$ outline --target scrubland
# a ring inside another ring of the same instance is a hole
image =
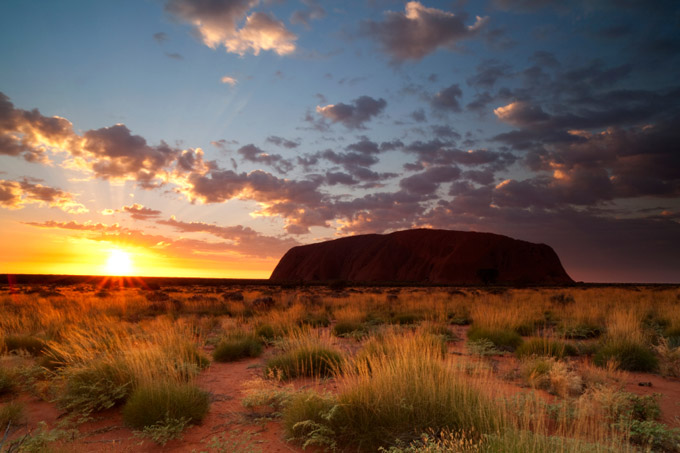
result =
[[[680,289],[676,287],[589,287],[508,289],[504,288],[232,287],[211,286],[103,289],[87,285],[56,287],[5,287],[0,296],[0,451],[210,451],[257,452],[279,451],[460,452],[680,452]]]

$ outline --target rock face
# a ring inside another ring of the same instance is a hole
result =
[[[281,281],[323,281],[344,280],[358,282],[401,282],[451,284],[517,284],[532,285],[573,283],[561,264],[557,255],[549,245],[531,243],[496,234],[428,229],[412,229],[384,235],[372,234],[354,236],[313,244],[294,247],[284,255],[271,275],[270,280]]]

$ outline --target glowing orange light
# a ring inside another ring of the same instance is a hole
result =
[[[133,270],[132,261],[130,254],[120,249],[111,249],[106,266],[106,270],[109,275],[123,276],[124,275],[131,275]]]

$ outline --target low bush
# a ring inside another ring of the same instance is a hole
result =
[[[213,352],[213,360],[220,362],[229,362],[248,357],[257,357],[261,355],[263,350],[263,346],[262,341],[259,336],[253,334],[249,335],[242,334],[232,336],[224,339],[218,344]]]
[[[5,404],[0,407],[0,430],[4,431],[8,427],[14,427],[22,423],[25,417],[25,408],[23,403],[22,403],[12,401]]]
[[[672,347],[665,338],[661,338],[658,345],[654,347],[659,359],[659,371],[662,376],[680,377],[680,346]]]
[[[126,367],[121,363],[95,362],[93,365],[65,368],[60,377],[64,382],[63,392],[57,397],[56,403],[62,408],[70,412],[76,412],[86,417],[95,412],[111,408],[125,400],[130,393],[132,384],[132,376],[126,371]]]
[[[413,313],[397,313],[392,318],[392,323],[402,325],[412,325],[417,323],[423,320],[423,316]]]
[[[341,366],[343,362],[343,357],[341,353],[333,349],[319,345],[310,345],[289,350],[268,360],[265,367],[265,374],[268,376],[274,376],[281,379],[288,379],[305,376],[310,377],[325,377],[333,375]]]
[[[559,334],[565,338],[570,339],[582,339],[580,340],[596,338],[602,335],[605,329],[603,327],[591,324],[578,324],[571,326],[562,326],[559,330]]]
[[[544,338],[532,338],[522,343],[515,351],[516,356],[520,358],[534,355],[539,356],[547,356],[559,358],[562,358],[566,356],[573,356],[578,354],[577,349],[571,344],[555,340]]]
[[[0,368],[0,396],[11,392],[16,388],[16,377],[14,373],[9,370],[5,368]]]
[[[255,329],[255,335],[259,337],[266,342],[271,342],[277,338],[280,337],[280,333],[275,327],[270,324],[259,324]]]
[[[521,336],[516,331],[509,329],[487,329],[472,325],[467,333],[469,340],[476,341],[483,339],[486,339],[492,342],[497,349],[504,350],[513,351],[522,344],[523,341]]]
[[[652,372],[658,369],[658,359],[650,349],[645,346],[635,342],[623,340],[612,340],[603,343],[593,358],[593,362],[599,366],[606,366],[607,362],[613,359],[616,361],[621,369],[629,371]]]
[[[333,335],[340,337],[349,336],[366,332],[366,328],[362,323],[354,321],[345,320],[343,321],[339,321],[333,326],[332,331]]]
[[[134,429],[142,430],[146,427],[152,427],[167,420],[185,420],[185,424],[194,423],[199,423],[203,420],[209,409],[209,397],[208,393],[191,384],[183,384],[171,382],[162,382],[142,385],[133,391],[122,410],[123,419],[126,425]]]
[[[41,354],[45,348],[45,342],[41,339],[33,336],[25,335],[9,335],[4,338],[4,342],[5,348],[8,352],[25,351],[34,356],[37,356]]]

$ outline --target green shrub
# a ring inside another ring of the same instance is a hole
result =
[[[144,427],[142,431],[136,434],[139,437],[147,437],[153,440],[157,444],[164,446],[169,440],[182,439],[182,432],[186,427],[190,426],[188,419],[182,417],[178,419],[167,417],[165,419],[153,425]]]
[[[12,392],[16,387],[16,378],[14,373],[4,368],[0,368],[0,395]]]
[[[549,339],[541,338],[533,338],[524,342],[516,349],[515,354],[520,358],[534,355],[539,356],[547,356],[559,358],[566,356],[578,355],[577,349],[571,344]]]
[[[182,384],[170,382],[164,382],[156,384],[144,384],[133,391],[122,410],[123,419],[126,425],[134,429],[142,430],[146,427],[152,427],[167,420],[186,420],[186,423],[199,423],[203,420],[209,409],[209,397],[208,393],[191,384]]]
[[[312,377],[318,377],[331,376],[338,370],[343,362],[343,357],[338,351],[319,345],[310,345],[289,350],[267,361],[265,371],[268,376],[273,375],[283,379],[289,379],[303,376]]]
[[[629,442],[650,449],[655,452],[673,453],[680,452],[680,429],[676,428],[672,429],[665,425],[656,421],[648,420],[642,421],[638,420],[634,420],[629,423],[618,425],[621,429],[630,434]]]
[[[490,341],[499,349],[512,351],[521,345],[523,341],[521,336],[516,331],[509,329],[488,329],[479,327],[473,325],[468,331],[467,335],[470,340],[475,341],[486,339]]]
[[[405,325],[412,325],[417,323],[423,320],[423,317],[420,315],[412,313],[398,313],[393,316],[392,321],[394,324]]]
[[[568,339],[589,339],[596,338],[602,335],[604,331],[603,327],[590,324],[577,324],[577,325],[566,327],[563,326],[559,331],[560,335]]]
[[[3,405],[0,409],[0,429],[3,431],[9,424],[12,428],[18,425],[24,420],[25,414],[25,408],[23,403],[11,401]]]
[[[86,417],[93,412],[108,409],[124,401],[130,393],[132,382],[132,376],[125,372],[125,367],[120,364],[114,364],[103,362],[98,362],[86,367],[66,368],[60,377],[66,382],[63,391],[57,398],[57,404],[62,408],[70,412],[76,412]]]
[[[213,352],[213,360],[220,362],[229,362],[248,357],[257,357],[261,355],[263,350],[263,345],[259,336],[253,335],[240,335],[224,339],[218,344]]]
[[[351,321],[346,320],[344,321],[339,321],[333,326],[332,331],[333,335],[340,337],[347,336],[354,334],[363,333],[366,331],[365,327],[361,322]]]
[[[337,408],[337,402],[334,397],[319,394],[312,392],[304,392],[298,394],[289,401],[283,412],[283,425],[288,438],[301,442],[304,450],[307,446],[315,445],[333,450],[337,447],[335,438],[336,434],[332,426],[333,413]]]
[[[652,372],[658,368],[658,359],[650,349],[638,343],[624,340],[608,341],[602,345],[594,356],[593,360],[596,365],[601,366],[606,366],[607,362],[613,359],[618,363],[621,369],[631,371]]]
[[[330,325],[330,319],[329,315],[325,312],[312,312],[314,313],[309,313],[301,320],[300,325],[308,325],[315,328],[320,327],[326,327]]]
[[[9,352],[13,352],[23,350],[34,356],[37,356],[41,354],[45,348],[45,342],[39,338],[27,335],[11,335],[4,338],[5,349]]]
[[[271,342],[280,336],[280,332],[279,332],[270,324],[261,324],[256,327],[255,331],[255,335],[256,335],[262,339],[267,342]]]

